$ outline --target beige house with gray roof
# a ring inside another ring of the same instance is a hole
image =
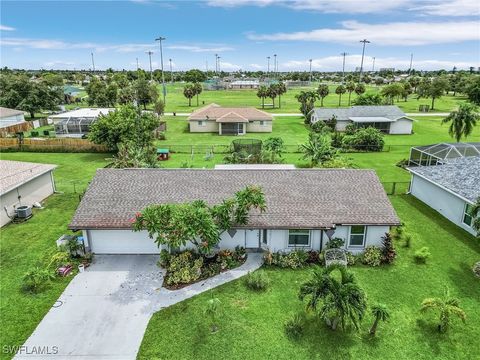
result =
[[[272,126],[273,116],[263,111],[250,107],[223,107],[213,103],[193,112],[188,119],[190,132],[208,132],[217,133],[220,135],[242,135],[253,132],[255,133],[272,132]]]

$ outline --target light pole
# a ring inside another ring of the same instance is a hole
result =
[[[410,75],[412,69],[413,57],[413,53],[411,53],[410,60],[410,64],[409,68],[408,75]]]
[[[152,66],[151,55],[154,54],[152,51],[149,51],[145,53],[149,55],[149,59],[150,73],[150,80],[152,80]]]
[[[344,53],[339,54],[343,56],[342,74],[342,84],[344,84],[345,80],[345,64],[346,56],[349,54],[345,52],[342,52]]]
[[[309,59],[309,74],[310,72],[309,79],[310,84],[312,81],[312,59]]]
[[[92,51],[91,54],[92,64],[93,72],[95,72],[95,68],[94,57],[94,55]]]
[[[218,75],[218,54],[215,54],[215,74]]]
[[[374,72],[375,66],[375,59],[377,58],[373,57],[372,72]]]
[[[164,73],[163,60],[163,56],[162,41],[167,39],[164,37],[159,36],[159,37],[155,39],[155,41],[159,41],[160,54],[161,58],[161,65],[162,79],[162,83],[163,101],[165,105],[166,103],[166,93],[165,80]]]
[[[270,56],[268,56],[267,59],[267,78],[269,77],[270,67]]]
[[[276,78],[277,74],[277,54],[274,54],[274,78]]]
[[[366,39],[364,39],[359,42],[363,43],[362,55],[361,62],[359,78],[359,85],[361,82],[362,75],[363,69],[363,65],[365,49],[366,43],[370,43],[371,42]]]
[[[137,72],[139,69],[139,64],[138,57],[136,57],[136,58]]]
[[[169,61],[170,69],[171,80],[171,84],[173,84],[173,77],[172,64],[172,60],[170,57]]]
[[[218,65],[218,71],[220,74],[221,70],[220,65],[221,65],[220,61],[221,57],[219,56],[217,57]]]

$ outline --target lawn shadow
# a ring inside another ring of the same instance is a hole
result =
[[[450,267],[448,270],[448,275],[451,280],[452,287],[454,288],[456,293],[460,294],[461,297],[466,297],[474,299],[480,298],[480,287],[474,285],[477,280],[474,275],[471,266],[465,262],[459,264],[458,268]],[[466,282],[466,279],[471,279],[471,282]]]
[[[441,358],[441,349],[439,345],[440,343],[444,342],[446,337],[448,337],[448,334],[443,334],[439,333],[438,328],[438,321],[432,320],[417,319],[416,324],[420,334],[419,334],[427,345],[429,346],[436,358]]]

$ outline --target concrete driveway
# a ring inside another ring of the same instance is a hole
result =
[[[156,264],[159,256],[153,255],[105,255],[95,257],[95,261],[86,272],[79,274],[73,279],[52,309],[47,314],[24,345],[25,352],[32,352],[35,347],[49,347],[50,352],[55,352],[55,346],[59,351],[50,357],[57,359],[69,358],[82,359],[135,359],[148,323],[153,313],[160,308],[158,301],[164,273]],[[21,359],[35,355],[18,354],[16,358]],[[35,356],[42,358],[48,357],[44,354]]]

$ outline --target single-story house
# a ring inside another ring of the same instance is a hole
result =
[[[328,121],[335,117],[337,121],[336,128],[337,131],[344,131],[347,125],[354,124],[358,127],[374,127],[388,134],[411,134],[413,126],[413,119],[409,118],[398,106],[392,105],[380,106],[352,106],[348,108],[316,108],[311,111],[311,124],[320,121]]]
[[[259,80],[235,80],[231,82],[230,82],[228,87],[233,90],[248,89],[258,89],[260,85],[260,84]]]
[[[53,122],[57,136],[72,137],[82,137],[89,132],[91,124],[97,120],[99,116],[108,114],[110,112],[116,110],[113,108],[81,108],[79,109],[49,116],[48,120]]]
[[[55,184],[53,176],[53,171],[56,167],[56,165],[34,163],[4,160],[0,160],[0,202],[2,206],[0,218],[0,227],[10,222],[11,218],[15,213],[15,209],[21,206],[30,206],[36,202],[40,202],[55,192]]]
[[[24,111],[20,110],[7,108],[3,107],[0,107],[0,134],[3,136],[14,133],[28,131],[31,127],[30,122],[25,121],[24,115]]]
[[[322,250],[330,238],[338,237],[345,240],[345,249],[356,253],[361,252],[369,245],[382,246],[382,236],[400,222],[374,170],[342,169],[292,169],[288,170],[264,169],[229,170],[211,169],[99,169],[83,197],[69,226],[72,231],[82,230],[86,247],[95,254],[157,254],[160,250],[146,231],[133,232],[131,228],[135,214],[149,205],[167,203],[185,203],[201,199],[211,205],[220,203],[248,185],[260,186],[265,194],[267,210],[262,213],[252,210],[248,224],[222,233],[219,248],[232,248],[238,245],[251,249],[269,248],[274,251],[296,248]]]
[[[213,132],[222,135],[243,135],[249,132],[263,133],[264,132],[272,132],[272,128],[273,116],[265,112],[252,107],[225,107],[212,103],[193,112],[188,118],[189,124],[190,132]]]
[[[475,236],[475,232],[472,226],[472,217],[470,213],[472,206],[480,196],[480,156],[472,156],[470,157],[461,157],[451,160],[447,163],[440,165],[413,167],[408,168],[412,176],[410,186],[410,193],[437,211],[449,220]]]

